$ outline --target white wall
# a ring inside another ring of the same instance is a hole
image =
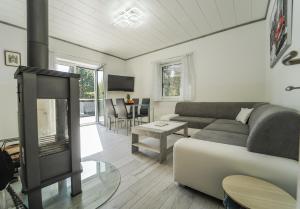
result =
[[[26,31],[24,30],[0,24],[0,57],[0,81],[0,139],[14,137],[18,136],[17,107],[16,81],[13,77],[16,67],[9,67],[4,65],[4,50],[16,51],[21,53],[21,57],[22,65],[26,65],[26,46],[27,48],[26,39]],[[110,73],[115,74],[125,74],[125,61],[109,56],[90,50],[60,41],[51,39],[49,41],[50,58],[49,62],[50,68],[54,69],[54,61],[56,57],[79,61],[91,64],[106,64],[104,69],[106,74]],[[120,94],[112,93],[107,96],[112,97],[123,96],[126,94]]]
[[[26,57],[26,33],[24,30],[18,29],[0,24],[0,86],[0,139],[10,137],[14,137],[18,136],[17,107],[17,94],[16,81],[14,78],[14,73],[17,67],[9,67],[4,65],[4,50],[16,51],[21,53],[21,64],[26,65],[27,58]]]
[[[269,46],[268,44],[266,54],[267,54],[266,79],[266,95],[268,100],[272,103],[289,107],[294,108],[300,111],[300,90],[295,90],[290,92],[286,92],[285,88],[290,85],[295,86],[300,86],[300,65],[289,66],[285,66],[281,63],[281,59],[274,67],[275,68],[270,68],[270,59]],[[284,53],[286,54],[292,50],[296,50],[299,54],[300,52],[300,2],[299,0],[293,0],[293,16],[292,39],[292,44],[288,50]],[[298,197],[297,208],[300,208],[300,183],[298,179]],[[271,0],[270,5],[268,17],[268,26],[269,26],[269,22],[272,8],[274,4],[274,0]],[[269,43],[269,27],[267,28],[266,35],[267,39],[267,43]],[[300,178],[300,165],[299,167],[299,180]]]
[[[50,60],[49,64],[51,69],[54,69],[55,58],[61,58],[73,61],[76,61],[84,63],[98,65],[105,64],[104,69],[104,77],[107,78],[107,74],[127,75],[125,61],[114,57],[103,54],[74,45],[64,42],[53,39],[50,39],[49,42]],[[121,92],[108,92],[106,97],[110,98],[125,97],[127,93]]]
[[[290,85],[296,86],[300,86],[300,65],[290,66],[284,66],[281,62],[281,60],[276,64],[274,68],[270,68],[269,45],[266,52],[267,56],[266,79],[267,99],[272,103],[282,105],[294,108],[300,110],[300,91],[295,90],[290,92],[286,92],[285,88]],[[291,47],[287,50],[285,54],[293,50],[300,52],[300,0],[294,0],[293,22],[292,43]],[[267,37],[267,43],[269,43],[269,21],[266,33]],[[272,7],[274,3],[274,0],[271,0],[270,7]],[[269,10],[269,17],[271,12],[271,8]]]
[[[127,69],[131,75],[136,76],[135,92],[132,96],[143,97],[152,97],[152,84],[153,78],[152,73],[154,69],[153,63],[157,61],[186,54],[187,53],[194,52],[194,62],[196,74],[196,96],[195,101],[265,101],[265,62],[266,58],[265,53],[266,41],[265,32],[266,22],[260,22],[241,27],[231,30],[166,49],[127,61]],[[164,114],[174,113],[175,102],[154,102],[155,119]]]

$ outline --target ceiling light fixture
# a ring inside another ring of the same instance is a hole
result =
[[[131,27],[135,28],[139,26],[143,23],[143,17],[144,15],[142,11],[136,7],[131,7],[133,8],[129,8],[121,12],[115,17],[113,22],[115,26],[126,27]]]

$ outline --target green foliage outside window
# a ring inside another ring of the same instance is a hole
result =
[[[85,69],[87,68],[77,67],[77,73],[79,73],[81,77],[79,81],[80,91],[80,98],[83,99],[94,99],[95,97],[95,82],[94,84],[95,75],[93,70]]]
[[[162,86],[163,84],[162,92],[162,96],[180,96],[181,80],[181,73],[178,69],[182,66],[180,65],[168,65],[162,67]]]

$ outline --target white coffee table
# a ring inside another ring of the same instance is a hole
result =
[[[167,148],[167,136],[168,136],[180,130],[184,129],[184,136],[187,137],[188,135],[188,126],[186,122],[164,121],[156,121],[154,122],[142,125],[136,126],[132,129],[132,153],[138,152],[140,147],[141,148],[146,149],[160,154],[160,163],[161,163],[166,160],[167,154],[168,153],[173,150],[173,146]],[[154,138],[159,139],[160,143],[159,149],[151,146],[144,143],[139,142],[139,135],[146,136]]]

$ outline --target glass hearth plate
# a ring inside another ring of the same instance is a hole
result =
[[[119,171],[111,164],[106,162],[100,161],[86,161],[81,163],[82,165],[83,171],[81,175],[82,187],[82,193],[74,197],[71,197],[71,184],[70,179],[57,183],[53,184],[42,189],[43,205],[44,209],[67,209],[72,208],[81,209],[93,209],[97,208],[106,202],[117,190],[121,181],[121,177]],[[12,186],[19,195],[26,205],[27,199],[26,195],[21,193],[21,185],[20,181],[12,184]],[[12,203],[11,198],[6,194],[7,200],[7,208],[12,208]]]

